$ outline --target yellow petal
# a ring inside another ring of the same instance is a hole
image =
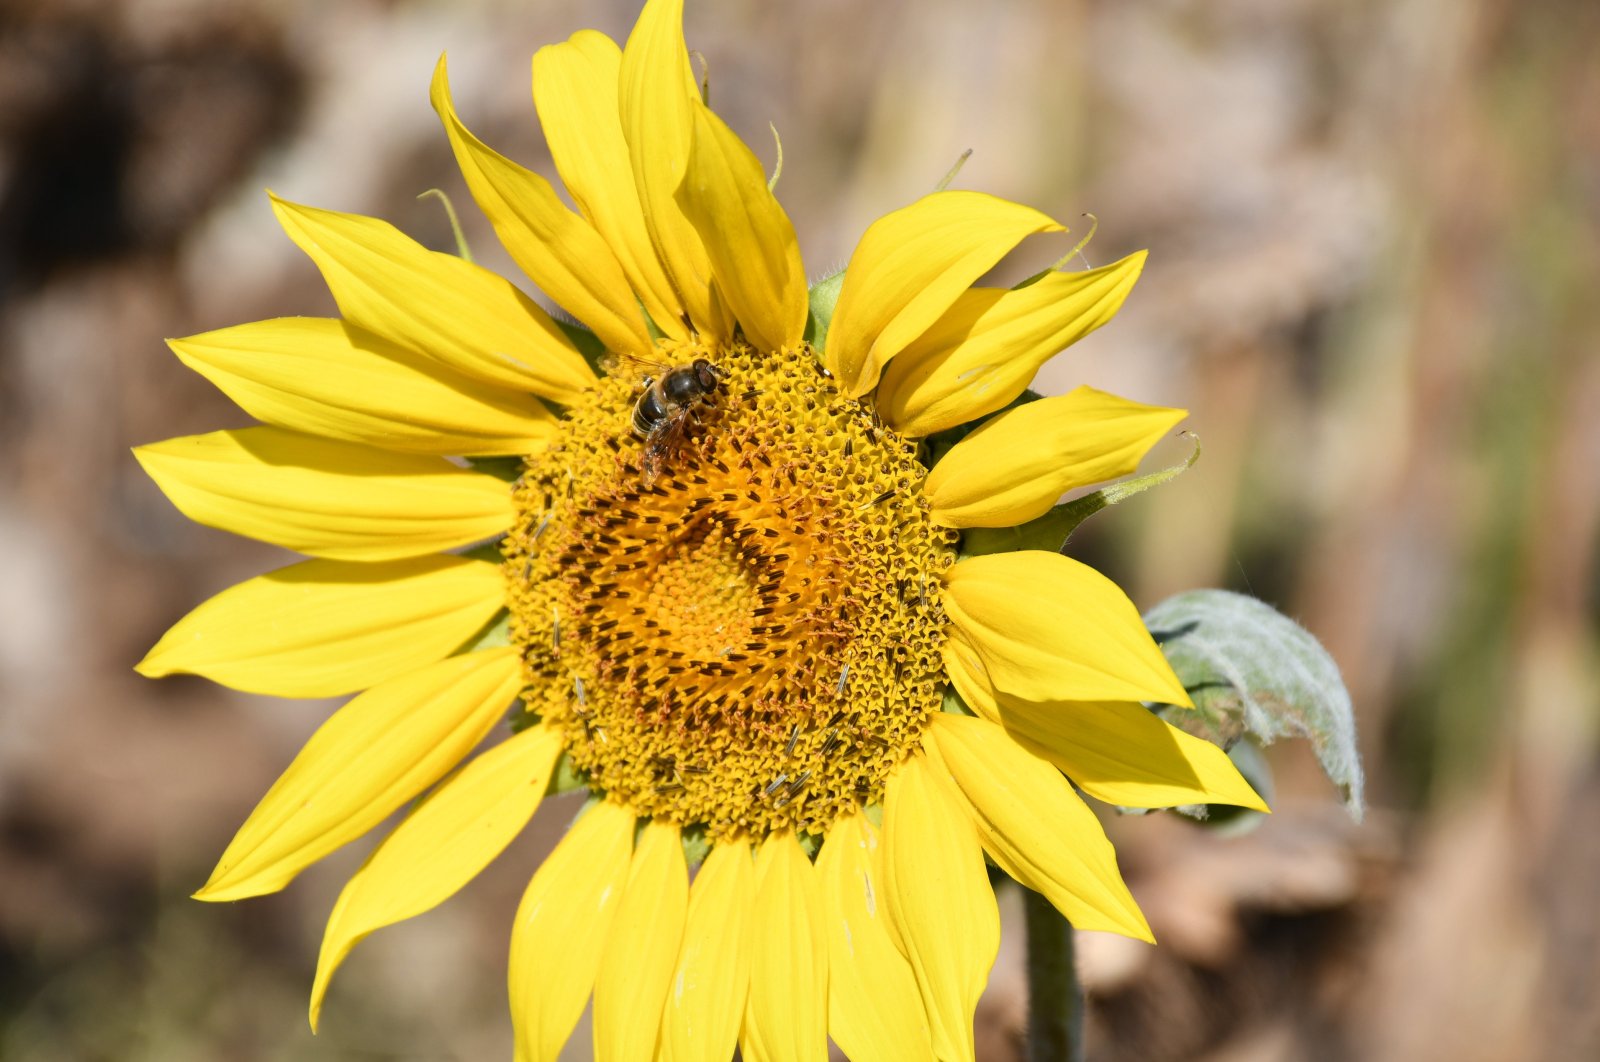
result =
[[[593,383],[594,373],[547,313],[502,277],[454,255],[428,250],[382,220],[295,204],[273,196],[272,205],[284,230],[316,263],[345,319],[472,377],[516,391],[528,391],[567,405],[573,402]]]
[[[340,708],[317,730],[239,830],[196,899],[226,901],[278,891],[307,866],[364,833],[445,774],[474,748],[503,716],[522,681],[517,652],[508,647],[450,657],[375,686]]]
[[[948,679],[961,699],[982,717],[997,721],[999,713],[998,695],[976,650],[959,629],[952,628],[948,633],[942,654]]]
[[[741,841],[729,841],[716,846],[701,866],[691,888],[682,948],[672,977],[662,1021],[660,1056],[666,1062],[727,1062],[736,1046],[749,988],[751,959],[748,936],[754,905],[754,872],[749,845]]]
[[[363,564],[318,560],[304,562],[240,583],[202,603],[170,629],[135,668],[151,679],[180,672],[201,675],[237,690],[286,697],[329,697],[350,693],[448,655],[484,626],[505,603],[505,582],[498,565],[451,555],[435,555],[385,563]]]
[[[549,297],[592,330],[608,350],[646,355],[653,346],[636,300],[621,267],[603,238],[588,221],[566,208],[546,179],[491,150],[460,121],[450,97],[445,58],[441,56],[434,74],[430,99],[442,120],[467,186],[514,261]]]
[[[884,874],[889,914],[916,980],[930,1025],[934,1054],[943,1061],[974,1059],[972,1024],[976,1006],[998,952],[1000,929],[998,908],[988,880],[977,830],[948,778],[925,755],[913,755],[890,780],[884,814]]]
[[[718,287],[751,344],[768,351],[791,350],[801,341],[808,312],[807,286],[796,235],[789,219],[768,187],[766,175],[755,155],[715,113],[697,101],[693,107],[693,139],[684,181],[677,192],[677,202],[696,229],[709,256]]]
[[[450,897],[492,861],[525,826],[539,805],[564,742],[561,733],[540,725],[520,733],[479,756],[438,786],[390,833],[343,888],[325,929],[310,1005],[311,1027],[316,1029],[324,995],[334,973],[352,949],[371,932],[426,912]]]
[[[756,890],[750,935],[750,990],[740,1042],[742,1057],[753,1062],[825,1061],[828,1057],[828,946],[819,886],[814,868],[793,833],[781,832],[770,835],[757,849]]]
[[[512,930],[509,969],[509,988],[517,1062],[555,1061],[585,1007],[627,878],[635,824],[634,815],[616,804],[598,803],[581,816],[535,874],[519,905]]]
[[[1154,443],[1184,416],[1187,411],[1142,405],[1083,385],[1066,395],[1038,400],[1000,414],[957,443],[930,472],[923,488],[936,522],[955,527],[1010,527],[1044,515],[1066,491],[1130,474]]]
[[[146,472],[180,511],[196,522],[315,556],[358,561],[390,560],[455,548],[483,540],[508,529],[514,517],[508,484],[491,476],[462,469],[439,457],[396,454],[357,445],[319,439],[269,426],[170,439],[133,450]]]
[[[628,147],[631,168],[652,243],[692,323],[714,346],[728,339],[732,331],[727,309],[713,289],[711,263],[696,231],[674,197],[685,175],[692,136],[692,110],[700,102],[682,33],[683,0],[647,0],[623,51],[619,74],[619,103],[622,131]]]
[[[1057,553],[1029,550],[965,558],[947,571],[944,603],[948,617],[966,639],[996,690],[1027,700],[1148,700],[1189,706],[1186,693],[1123,591],[1096,570]]]
[[[595,1058],[598,1062],[629,1062],[654,1058],[662,1024],[662,1016],[687,917],[689,882],[679,828],[653,820],[640,833],[610,936],[609,934],[594,988],[593,1019]]]
[[[533,96],[555,165],[573,201],[611,248],[654,325],[670,338],[685,339],[684,311],[651,242],[620,122],[618,87],[622,52],[610,38],[594,30],[581,30],[564,43],[542,47],[533,58]]]
[[[1030,234],[1063,230],[1059,224],[1036,210],[977,192],[941,190],[883,217],[870,226],[852,254],[826,341],[826,364],[851,396],[860,396],[876,385],[885,365],[945,314],[967,288]]]
[[[1096,819],[1058,771],[1014,742],[1001,727],[982,719],[941,712],[934,717],[925,738],[951,775],[980,832],[983,845],[997,864],[1020,883],[1046,897],[1076,928],[1109,931],[1153,942],[1149,928],[1120,875],[1113,847]]]
[[[1166,723],[1136,702],[1016,702],[1001,698],[998,719],[1026,748],[1054,764],[1091,797],[1125,807],[1167,807],[1191,804],[1229,804],[1265,812],[1269,810],[1221,748]]]
[[[326,318],[282,318],[237,326],[168,342],[183,363],[206,377],[252,417],[277,427],[394,450],[442,455],[522,454],[541,446],[555,431],[555,418],[535,397],[487,385],[348,323]]]
[[[1143,269],[1145,251],[1099,269],[1072,273],[1054,272],[1029,285],[1015,289],[975,288],[962,294],[937,321],[903,351],[885,372],[878,396],[878,411],[894,429],[912,436],[925,436],[981,417],[1004,407],[1024,391],[1043,362],[1108,321],[1116,314]]]
[[[900,1059],[929,1059],[933,1055],[926,1015],[911,967],[894,943],[889,925],[879,834],[863,813],[858,812],[832,826],[815,863],[822,890],[829,955],[828,995],[830,1035],[851,1062],[895,1062]]]

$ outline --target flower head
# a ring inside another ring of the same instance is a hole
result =
[[[471,193],[527,277],[584,327],[562,325],[510,282],[460,257],[427,250],[382,221],[273,200],[280,222],[323,272],[342,317],[257,322],[172,342],[177,354],[264,424],[154,444],[137,455],[168,497],[194,520],[297,550],[313,558],[228,589],[180,621],[139,665],[150,676],[191,671],[244,690],[287,696],[357,695],[329,718],[256,808],[198,896],[220,901],[267,893],[422,795],[346,886],[328,924],[312,999],[313,1022],[334,969],[364,935],[441,903],[501,852],[553,787],[587,786],[591,801],[531,882],[513,928],[510,984],[519,1058],[554,1058],[593,993],[598,1055],[783,1058],[820,1057],[829,1035],[853,1058],[971,1057],[971,1016],[998,944],[998,918],[983,856],[1053,901],[1077,926],[1150,937],[1097,821],[1072,788],[1123,806],[1260,802],[1217,749],[1165,725],[1138,702],[1189,703],[1124,594],[1091,568],[1050,551],[960,556],[962,528],[1013,526],[1043,514],[1065,490],[1123,475],[1182,414],[1085,389],[1012,407],[1044,360],[1112,317],[1140,272],[1142,254],[1086,273],[1050,272],[1015,290],[972,286],[1025,237],[1062,228],[1041,212],[970,191],[937,191],[870,226],[829,300],[811,303],[794,231],[753,153],[700,98],[681,33],[681,0],[650,0],[624,49],[589,31],[535,55],[534,99],[574,212],[546,180],[488,149],[456,117],[441,59],[432,96]],[[929,436],[978,423],[930,468]]]

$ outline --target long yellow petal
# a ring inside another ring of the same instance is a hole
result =
[[[653,346],[636,300],[621,267],[604,239],[587,220],[567,209],[546,179],[497,153],[482,142],[459,119],[450,97],[445,56],[439,58],[431,89],[431,100],[442,121],[469,189],[514,261],[549,297],[590,328],[609,350],[644,356]]]
[[[751,960],[748,932],[753,913],[755,883],[750,848],[744,841],[729,841],[715,846],[701,867],[692,885],[681,951],[673,974],[662,1019],[660,1057],[667,1062],[727,1062],[735,1049],[749,989]]]
[[[808,312],[807,285],[797,239],[791,222],[771,191],[759,160],[740,139],[710,108],[696,102],[693,107],[693,137],[684,181],[677,191],[677,202],[696,229],[709,256],[719,291],[726,299],[747,338],[760,350],[788,351],[800,343]]]
[[[515,391],[528,391],[567,405],[574,401],[595,381],[592,370],[549,316],[505,279],[457,256],[427,249],[382,220],[295,204],[273,196],[272,206],[285,232],[317,265],[344,318],[465,374]]]
[[[1153,444],[1187,414],[1184,410],[1142,405],[1083,385],[1066,395],[1038,400],[1000,414],[957,443],[929,473],[923,488],[936,522],[955,527],[1009,527],[1044,515],[1066,491],[1130,474]]]
[[[979,418],[1004,407],[1024,391],[1040,367],[1054,355],[1112,319],[1142,272],[1146,255],[1141,251],[1110,265],[1091,271],[1049,274],[1034,283],[1017,289],[975,288],[962,294],[933,325],[909,345],[885,372],[878,394],[878,411],[894,429],[911,436],[925,436]]]
[[[443,659],[479,630],[505,603],[505,580],[496,564],[449,555],[436,555],[391,562],[359,564],[321,560],[305,561],[238,584],[204,602],[172,627],[135,668],[151,679],[176,673],[198,674],[235,689],[283,697],[329,697],[350,693],[376,684],[419,665]]]
[[[196,898],[209,901],[228,901],[278,891],[307,866],[364,833],[444,775],[475,747],[503,716],[522,681],[516,650],[506,647],[447,658],[376,686],[341,707],[317,730],[241,827]]]
[[[508,982],[517,1062],[554,1062],[581,1015],[595,979],[628,874],[635,824],[633,814],[609,802],[593,805],[575,823],[532,878],[516,913],[511,939]]]
[[[996,690],[1027,700],[1148,700],[1187,706],[1192,702],[1122,590],[1094,569],[1064,556],[1046,551],[1029,550],[965,558],[946,572],[944,602],[947,615],[981,662]]]
[[[1001,727],[981,719],[941,712],[933,718],[926,739],[950,773],[976,824],[983,844],[998,865],[1019,882],[1046,897],[1076,928],[1114,932],[1153,942],[1149,927],[1119,874],[1114,850],[1095,817],[1058,771],[1014,742]]]
[[[670,338],[684,339],[683,307],[665,272],[651,241],[620,122],[618,88],[622,52],[610,38],[594,30],[582,30],[561,44],[546,46],[535,53],[532,65],[533,97],[557,171],[579,209],[609,245],[654,324]]]
[[[1059,767],[1077,786],[1096,799],[1127,807],[1167,807],[1192,804],[1229,804],[1265,812],[1269,810],[1221,748],[1166,723],[1136,702],[1016,702],[1002,697],[997,719],[1025,748]]]
[[[252,417],[277,427],[394,450],[441,455],[524,454],[542,445],[555,431],[555,418],[536,398],[485,384],[344,321],[323,318],[284,318],[246,324],[167,342],[183,363],[206,377]]]
[[[740,1041],[742,1057],[753,1062],[824,1062],[828,1057],[828,947],[820,889],[813,866],[793,834],[782,832],[771,835],[758,847],[756,863],[756,891],[750,936],[751,967],[749,997]]]
[[[952,628],[941,651],[948,679],[961,699],[982,717],[994,720],[999,719],[998,694],[976,649],[959,629]]]
[[[374,561],[399,559],[464,546],[506,531],[514,517],[508,484],[491,476],[462,469],[439,457],[400,454],[307,436],[269,426],[170,439],[134,449],[134,456],[171,502],[192,521],[314,556],[343,560]]]
[[[594,987],[593,1030],[596,1062],[646,1062],[656,1056],[665,1005],[674,968],[679,955],[688,908],[689,882],[679,828],[653,820],[640,833],[610,936],[606,944]]]
[[[371,932],[426,912],[451,897],[494,859],[525,826],[539,806],[563,744],[561,733],[540,725],[520,733],[479,756],[441,783],[389,834],[342,890],[325,930],[310,1002],[310,1024],[315,1032],[324,996],[333,976],[351,950]]]
[[[998,952],[1000,927],[998,907],[987,877],[977,829],[951,783],[926,755],[913,755],[889,781],[884,812],[884,876],[890,918],[914,974],[929,1022],[935,1056],[946,1062],[974,1059],[973,1020],[976,1006]]]
[[[851,396],[863,395],[877,384],[886,364],[945,314],[967,288],[1030,234],[1062,230],[1062,226],[1037,210],[980,193],[968,191],[939,191],[879,219],[869,227],[852,254],[826,341],[826,364]]]
[[[714,287],[710,260],[695,229],[674,197],[687,169],[693,127],[692,110],[700,101],[682,32],[683,0],[647,0],[623,51],[619,75],[619,103],[622,131],[627,144],[632,172],[654,248],[694,327],[714,345],[727,340],[731,333],[731,319]]]
[[[829,954],[828,1002],[830,1035],[852,1062],[896,1062],[901,1059],[925,1059],[933,1056],[927,1019],[912,969],[894,943],[890,928],[879,835],[863,813],[858,812],[831,827],[815,865],[821,883]]]

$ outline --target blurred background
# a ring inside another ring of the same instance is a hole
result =
[[[1101,225],[1085,256],[1094,265],[1149,247],[1150,267],[1119,319],[1046,369],[1044,391],[1090,383],[1148,402],[1185,406],[1206,450],[1194,471],[1087,524],[1073,550],[1118,578],[1143,609],[1184,588],[1222,586],[1257,594],[1307,625],[1341,663],[1358,711],[1371,808],[1364,826],[1350,822],[1304,747],[1275,746],[1279,812],[1252,835],[1227,839],[1166,815],[1110,822],[1126,872],[1163,946],[1086,935],[1081,948],[1094,1060],[1567,1060],[1600,1058],[1600,174],[1600,6],[1589,0],[1013,0],[1009,3],[690,0],[688,39],[709,63],[712,101],[769,163],[773,121],[786,147],[780,187],[814,277],[842,264],[867,223],[929,191],[964,148],[975,152],[956,182]],[[334,312],[313,268],[276,229],[262,189],[326,207],[382,215],[435,248],[452,244],[433,186],[454,195],[480,260],[516,274],[469,203],[426,95],[434,60],[448,48],[458,108],[479,134],[519,161],[553,174],[528,96],[528,56],[584,26],[626,37],[633,2],[0,1],[0,786],[0,1059],[11,1060],[481,1059],[510,1057],[502,981],[509,921],[521,888],[574,807],[547,803],[529,835],[451,903],[364,943],[340,974],[316,1039],[303,1017],[323,919],[361,851],[342,852],[271,898],[213,907],[188,900],[228,838],[331,705],[249,697],[186,678],[145,682],[130,667],[167,626],[212,592],[286,561],[277,551],[186,523],[136,469],[130,445],[244,424],[243,416],[166,351],[161,339],[263,317]],[[1005,896],[1007,940],[979,1016],[980,1059],[1018,1059],[1024,1008],[1016,896]],[[1062,241],[1023,248],[1009,269],[1020,277],[1065,252]],[[1151,455],[1154,468],[1188,454],[1176,438]]]

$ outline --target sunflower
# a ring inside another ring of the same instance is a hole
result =
[[[984,858],[1049,900],[1077,926],[1152,939],[1099,823],[1074,789],[1116,805],[1262,804],[1217,748],[1160,722],[1140,702],[1190,703],[1126,596],[1100,573],[1057,552],[961,553],[964,529],[1010,527],[1044,514],[1065,490],[1124,475],[1183,414],[1089,390],[1016,404],[1042,362],[1113,316],[1141,271],[1142,253],[1089,272],[1049,271],[1015,290],[973,285],[1025,237],[1063,228],[1036,210],[971,191],[937,191],[871,225],[841,274],[809,290],[794,232],[755,155],[701,99],[681,31],[682,0],[649,0],[624,48],[588,30],[533,57],[533,97],[566,192],[486,147],[457,118],[441,58],[431,95],[469,189],[513,259],[580,326],[556,320],[512,283],[459,256],[428,250],[382,221],[272,199],[279,221],[322,272],[342,316],[260,321],[171,342],[173,350],[262,424],[157,443],[136,451],[148,474],[187,517],[312,558],[224,590],[173,626],[138,667],[147,676],[192,672],[241,690],[288,697],[355,695],[318,729],[246,821],[197,897],[222,902],[268,893],[416,800],[343,889],[327,925],[311,999],[313,1028],[332,973],[362,937],[446,900],[514,840],[548,792],[585,787],[585,808],[530,882],[512,928],[509,985],[518,1059],[555,1058],[591,996],[598,1058],[823,1059],[829,1036],[853,1059],[971,1058],[973,1011],[998,948],[999,918]]]

